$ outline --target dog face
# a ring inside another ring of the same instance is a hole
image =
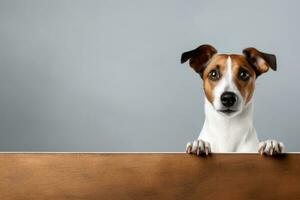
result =
[[[271,54],[267,54],[259,51],[254,48],[248,48],[243,51],[244,55],[226,54],[217,54],[216,49],[209,45],[202,45],[196,49],[182,54],[181,61],[183,63],[189,60],[190,66],[200,75],[203,80],[203,86],[206,97],[216,111],[223,115],[230,117],[238,115],[251,100],[254,91],[256,78],[261,74],[267,72],[269,68],[276,70],[276,57]]]

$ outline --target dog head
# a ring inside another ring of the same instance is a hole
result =
[[[184,53],[181,55],[181,64],[189,60],[190,66],[200,75],[203,80],[204,91],[207,99],[218,113],[230,117],[234,116],[240,113],[251,100],[254,91],[256,78],[270,69],[276,70],[276,59],[275,55],[262,52],[254,48],[247,48],[243,50],[243,55],[229,54],[217,54],[217,50],[213,47],[209,45],[203,45],[195,49]]]

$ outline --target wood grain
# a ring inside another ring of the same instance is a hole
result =
[[[170,199],[174,200],[179,199],[265,199],[300,199],[300,154],[290,154],[279,157],[267,157],[254,154],[215,154],[206,158],[183,154],[144,153],[138,154],[123,154],[65,153],[35,154],[18,153],[14,154],[0,154],[0,200],[34,200],[89,199],[93,200],[106,199],[112,200],[117,199]]]

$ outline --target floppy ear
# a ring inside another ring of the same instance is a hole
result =
[[[186,52],[183,53],[181,57],[181,63],[185,63],[188,59],[190,65],[196,72],[200,74],[201,78],[202,77],[203,71],[206,66],[211,58],[213,57],[213,55],[217,53],[217,50],[213,47],[209,45],[202,45],[197,48],[193,50]]]
[[[248,62],[253,66],[255,70],[257,75],[259,75],[268,71],[271,67],[275,72],[277,68],[276,63],[276,57],[275,55],[262,52],[261,52],[256,49],[251,47],[252,48],[247,48],[243,50],[243,54],[244,54]]]

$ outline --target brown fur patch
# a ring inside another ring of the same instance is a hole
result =
[[[211,70],[215,69],[219,70],[220,74],[220,80],[225,72],[226,68],[226,62],[228,57],[229,56],[224,54],[220,54],[215,56],[211,59],[211,61],[204,70],[202,78],[203,78],[203,85],[205,94],[208,100],[212,103],[214,99],[213,92],[213,91],[215,87],[219,81],[213,81],[209,79],[209,74]]]
[[[232,62],[232,70],[234,82],[236,86],[241,94],[246,103],[248,103],[251,99],[252,98],[255,86],[255,82],[256,76],[255,72],[253,68],[248,62],[244,56],[240,55],[230,55]],[[250,77],[249,80],[245,81],[239,79],[239,73],[241,69],[241,68],[245,70],[249,73]]]

